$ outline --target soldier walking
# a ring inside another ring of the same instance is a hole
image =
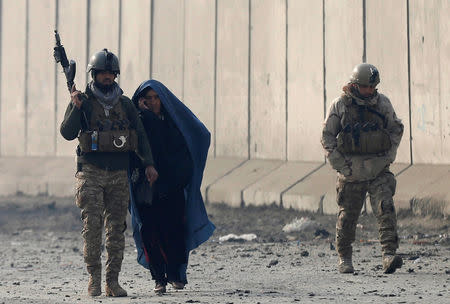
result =
[[[125,244],[124,235],[129,199],[127,172],[129,161],[129,153],[136,152],[145,168],[146,177],[151,184],[159,177],[154,167],[149,143],[136,109],[115,81],[120,72],[118,58],[111,52],[105,49],[91,56],[87,71],[91,73],[92,78],[83,94],[72,85],[71,101],[66,110],[64,119],[59,130],[66,140],[78,139],[76,185],[76,204],[81,210],[81,217],[83,221],[84,259],[89,274],[88,293],[91,297],[101,295],[101,254],[102,230],[105,226],[105,246],[107,251],[105,292],[107,296],[127,296],[127,292],[118,284],[118,276],[121,269]]]
[[[379,70],[371,64],[364,63],[356,66],[351,74],[350,81],[343,89],[343,94],[332,102],[324,126],[321,141],[330,165],[338,172],[337,183],[337,202],[339,210],[336,228],[336,247],[339,257],[338,270],[342,273],[354,273],[352,262],[352,244],[355,239],[355,232],[358,218],[368,191],[373,212],[376,216],[379,228],[379,237],[382,249],[382,261],[384,273],[394,273],[396,269],[401,267],[403,262],[401,257],[395,254],[399,243],[397,232],[397,222],[393,199],[396,186],[396,180],[389,168],[390,164],[395,160],[397,150],[403,134],[403,124],[397,117],[390,101],[385,95],[378,93],[376,87],[380,81]]]

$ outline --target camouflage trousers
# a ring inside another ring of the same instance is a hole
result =
[[[377,219],[379,231],[379,238],[382,248],[383,253],[394,254],[398,247],[397,224],[396,214],[393,199],[396,187],[396,181],[394,175],[388,170],[381,173],[373,180],[362,182],[346,182],[338,177],[337,184],[337,201],[339,208],[338,217],[336,227],[336,249],[341,257],[352,255],[352,248],[351,244],[355,241],[355,234],[357,222],[359,216],[367,193],[369,193],[372,210]]]
[[[105,227],[105,245],[107,252],[106,272],[120,272],[122,263],[125,244],[124,232],[126,228],[126,219],[129,200],[129,190],[126,170],[112,171],[106,171],[89,164],[83,164],[82,171],[77,172],[76,176],[77,180],[76,191],[76,204],[81,210],[81,216],[83,223],[82,235],[84,239],[84,260],[87,266],[101,266],[101,255],[102,233],[103,227]]]

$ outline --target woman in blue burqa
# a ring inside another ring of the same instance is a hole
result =
[[[134,93],[132,100],[139,112],[149,140],[155,164],[159,177],[151,187],[145,179],[144,169],[136,157],[132,156],[129,173],[130,191],[130,211],[132,219],[133,234],[138,254],[137,259],[139,263],[150,271],[155,284],[155,293],[165,293],[168,282],[176,289],[183,289],[187,281],[186,271],[188,262],[189,252],[207,240],[212,234],[215,228],[208,218],[200,191],[204,168],[210,143],[210,133],[200,120],[168,89],[161,83],[155,80],[143,81]]]

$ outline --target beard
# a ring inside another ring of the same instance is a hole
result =
[[[96,81],[94,81],[94,83],[95,87],[99,89],[101,92],[105,94],[112,90],[114,86],[114,81],[110,84],[103,84]]]

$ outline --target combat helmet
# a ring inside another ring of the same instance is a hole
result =
[[[366,63],[362,63],[355,66],[350,77],[350,82],[356,84],[370,86],[375,87],[380,81],[379,71],[378,70],[374,65]]]
[[[87,72],[104,71],[110,71],[117,74],[120,74],[119,61],[116,55],[106,49],[106,48],[101,51],[93,55],[90,59],[89,63],[87,67]]]

